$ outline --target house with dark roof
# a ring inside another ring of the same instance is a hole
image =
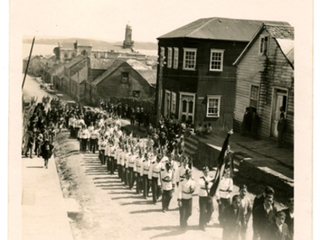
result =
[[[200,123],[204,125],[210,123],[213,128],[224,128],[231,129],[233,125],[235,101],[236,89],[236,66],[233,64],[264,22],[268,24],[290,26],[287,22],[276,22],[252,20],[232,19],[214,17],[201,19],[195,21],[166,34],[158,38],[158,55],[166,57],[164,66],[158,65],[157,86],[157,109],[161,109],[161,115],[167,118],[167,116],[189,122],[196,127]]]
[[[132,59],[125,60],[121,59],[117,59],[113,63],[106,71],[91,82],[87,81],[86,86],[86,102],[90,104],[98,104],[100,99],[121,98],[130,98],[143,99],[152,97],[155,93],[156,77],[156,70],[149,66],[139,61]]]
[[[90,80],[92,78],[90,64],[90,58],[86,56],[82,55],[79,55],[75,57],[69,62],[64,64],[63,90],[67,93],[77,101],[82,103],[85,99],[85,90],[86,92],[85,82]]]
[[[283,108],[286,121],[284,136],[287,143],[293,143],[294,135],[294,28],[290,26],[281,26],[266,24],[262,24],[257,31],[250,42],[236,60],[233,65],[237,67],[236,97],[235,108],[234,125],[235,129],[241,130],[241,126],[247,126],[248,130],[255,128],[257,136],[261,138],[271,137],[278,138],[279,135],[277,127],[280,116],[280,107]],[[244,118],[245,108],[250,108],[249,115],[252,111],[257,113],[259,117],[258,126],[249,118],[249,121]]]

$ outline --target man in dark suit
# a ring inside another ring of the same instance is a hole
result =
[[[243,219],[243,212],[240,208],[241,200],[239,195],[235,195],[232,199],[232,204],[226,207],[221,214],[220,223],[223,228],[223,240],[236,240],[240,238],[240,230]]]
[[[259,206],[264,204],[264,201],[267,196],[271,196],[273,197],[275,192],[273,188],[269,186],[266,186],[263,193],[262,194],[255,197],[253,205],[253,210]],[[253,217],[254,219],[254,216]]]
[[[289,239],[293,239],[294,231],[294,200],[293,198],[289,198],[287,204],[288,204],[288,208],[283,210],[283,211],[286,215],[285,222],[287,225],[289,229],[290,237]]]
[[[274,218],[277,211],[273,204],[273,196],[271,195],[267,195],[264,200],[264,204],[259,206],[254,209],[253,228],[254,233],[253,238],[253,240],[257,240],[261,238],[265,228],[269,224],[274,222]]]
[[[276,213],[275,218],[275,222],[272,223],[268,225],[267,226],[261,236],[262,236],[261,240],[288,240],[290,239],[290,235],[288,227],[286,223],[285,224],[286,214],[282,211],[280,211]]]

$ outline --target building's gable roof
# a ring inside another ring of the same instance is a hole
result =
[[[115,59],[100,59],[102,58],[98,59],[93,57],[90,57],[90,63],[91,69],[107,69],[112,66],[113,62],[114,64]]]
[[[247,45],[233,64],[234,65],[240,64],[239,63],[243,57],[247,52],[254,42],[258,40],[258,36],[261,34],[264,29],[269,33],[271,37],[275,39],[278,44],[279,47],[289,62],[293,69],[294,59],[294,28],[290,26],[286,26],[270,25],[262,24],[258,30],[254,35],[252,39]]]
[[[64,64],[65,69],[66,68],[70,68],[81,61],[87,57],[83,55],[79,55],[75,57],[73,59],[67,63]]]
[[[130,59],[126,61],[136,72],[140,74],[142,78],[143,78],[151,85],[157,84],[156,83],[156,76],[157,72],[156,69],[152,69],[152,67],[145,64],[139,61],[132,59]]]
[[[114,62],[111,67],[108,68],[104,73],[100,75],[95,79],[93,80],[92,84],[96,85],[98,84],[120,67],[124,64],[125,64],[130,67],[136,72],[144,79],[146,80],[149,85],[153,86],[156,82],[156,69],[152,69],[152,67],[148,66],[141,62],[133,59],[123,60],[119,59],[115,61]]]
[[[48,71],[48,73],[53,75],[57,75],[62,72],[64,71],[64,67],[63,64],[56,64],[52,66]]]
[[[71,77],[71,79],[79,83],[80,85],[83,81],[87,80],[88,73],[88,69],[85,67],[83,68]]]
[[[103,73],[97,77],[97,78],[93,80],[92,84],[96,85],[100,83],[102,81],[108,76],[112,73],[124,62],[126,61],[120,60],[115,60],[111,66]]]
[[[189,38],[206,39],[219,40],[242,41],[251,41],[252,37],[259,27],[264,23],[275,25],[291,26],[286,22],[269,21],[255,20],[233,19],[215,17],[213,18],[208,18],[200,19],[159,37],[158,39],[177,38]]]

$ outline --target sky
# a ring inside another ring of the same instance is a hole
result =
[[[157,42],[156,38],[173,30],[201,18],[214,17],[219,17],[262,20],[276,20],[289,22],[292,26],[296,26],[301,22],[302,4],[304,2],[310,3],[310,0],[230,0],[156,0],[72,0],[10,0],[10,22],[14,28],[16,25],[20,29],[19,34],[33,36],[56,36],[105,39],[121,41],[124,40],[125,26],[129,22],[133,29],[132,37],[134,41],[144,41]]]

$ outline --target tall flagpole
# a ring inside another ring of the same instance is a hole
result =
[[[31,47],[29,56],[25,72],[23,81],[22,85],[22,89],[23,89],[26,77],[28,70],[29,65],[31,57],[34,44],[35,40],[35,37],[34,37],[32,42],[32,46]]]

